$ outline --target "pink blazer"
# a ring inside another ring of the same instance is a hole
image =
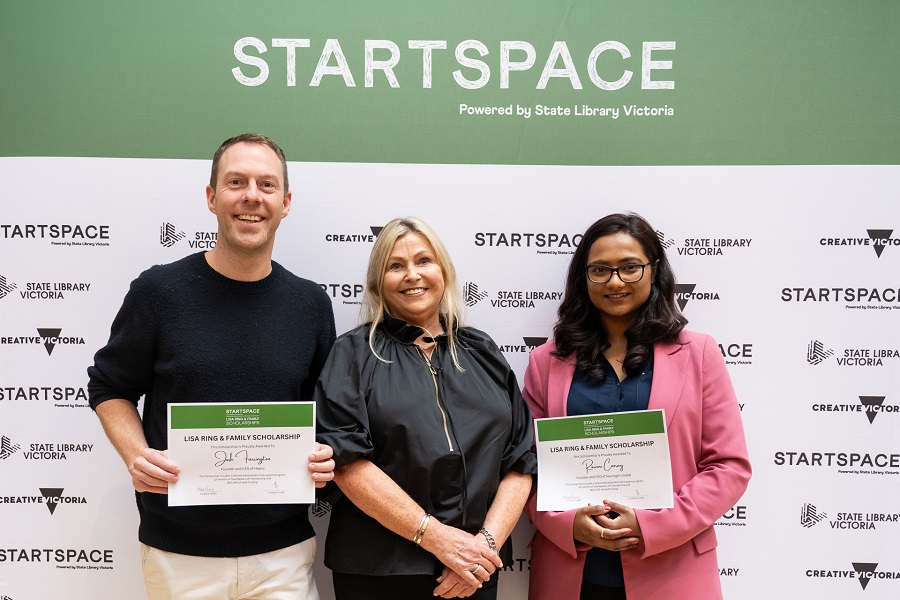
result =
[[[628,600],[713,600],[722,598],[715,548],[717,544],[713,524],[743,495],[751,473],[738,403],[721,352],[711,336],[685,331],[680,334],[684,345],[659,343],[654,346],[654,367],[649,409],[665,409],[673,478],[674,509],[636,510],[644,540],[634,549],[621,553]],[[573,541],[574,510],[563,512],[537,512],[535,485],[524,510],[537,529],[531,544],[529,600],[578,600],[586,551],[590,546]],[[524,396],[535,418],[565,416],[568,393],[574,372],[574,357],[559,359],[550,354],[556,347],[552,340],[532,351],[525,375]]]

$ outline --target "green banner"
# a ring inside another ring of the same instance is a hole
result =
[[[615,436],[641,435],[665,433],[664,413],[659,410],[584,416],[576,416],[563,418],[543,419],[536,420],[538,442],[600,438]]]
[[[91,156],[208,159],[215,145],[238,132],[259,131],[279,140],[291,161],[616,165],[817,164],[897,164],[900,160],[900,82],[894,59],[900,52],[900,3],[891,1],[804,0],[727,3],[702,0],[659,2],[546,2],[534,0],[442,3],[390,0],[374,3],[273,0],[252,3],[194,2],[3,2],[0,75],[0,156]]]
[[[245,428],[310,427],[314,426],[313,404],[309,403],[300,404],[280,403],[252,403],[248,404],[220,405],[199,404],[179,406],[170,406],[171,414],[171,429],[218,429],[236,427]]]

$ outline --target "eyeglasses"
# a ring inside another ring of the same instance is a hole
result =
[[[600,265],[588,265],[586,268],[587,277],[591,282],[600,284],[609,282],[613,274],[617,274],[620,280],[625,283],[634,283],[640,281],[644,274],[644,269],[652,263],[648,263],[644,264],[629,264],[616,268]]]

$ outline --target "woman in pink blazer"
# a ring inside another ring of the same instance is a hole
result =
[[[563,512],[537,512],[535,485],[525,510],[537,529],[531,545],[530,600],[624,599],[709,600],[722,598],[713,525],[744,493],[751,473],[738,404],[721,353],[712,337],[683,330],[687,322],[674,303],[674,274],[653,228],[636,214],[614,214],[597,221],[586,232],[572,258],[554,339],[533,351],[526,371],[524,395],[534,418],[664,408],[671,456],[674,509],[635,509],[599,498],[597,504]]]

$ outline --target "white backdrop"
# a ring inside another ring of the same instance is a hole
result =
[[[419,215],[437,229],[454,259],[469,302],[467,321],[492,335],[522,379],[530,344],[551,334],[559,293],[575,238],[593,221],[609,212],[634,211],[644,215],[660,233],[676,272],[689,328],[713,334],[722,346],[741,405],[754,472],[747,494],[718,523],[720,565],[726,598],[897,598],[900,593],[900,443],[900,335],[900,209],[897,202],[899,166],[593,167],[290,163],[295,202],[277,237],[275,259],[296,273],[322,284],[332,296],[339,334],[357,323],[363,275],[375,228],[396,216]],[[109,326],[131,280],[152,264],[169,262],[208,245],[216,226],[203,197],[210,161],[64,158],[0,158],[0,178],[7,186],[0,237],[0,592],[2,600],[143,598],[136,537],[137,517],[129,476],[87,405],[85,369],[108,336]],[[515,559],[501,579],[501,598],[524,598],[531,526],[523,519],[514,535]],[[325,599],[330,597],[330,575],[322,566],[318,577]],[[838,464],[842,454],[858,456],[851,465]],[[321,533],[328,515],[312,519]]]

